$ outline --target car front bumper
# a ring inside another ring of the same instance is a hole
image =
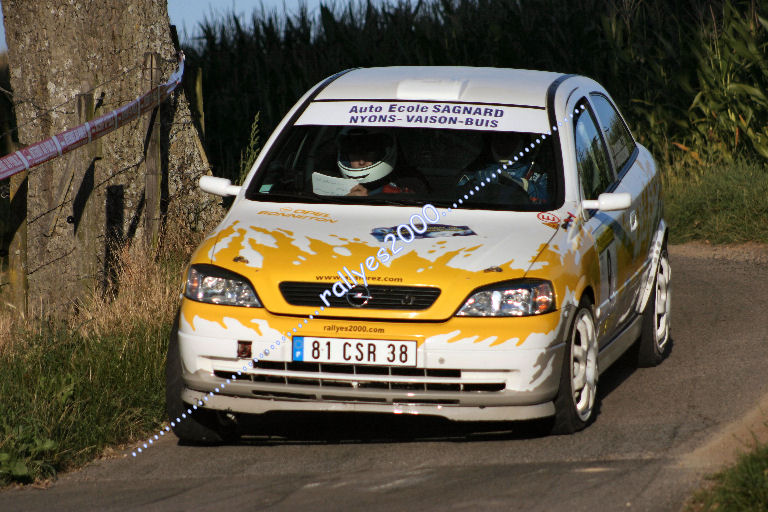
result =
[[[282,335],[295,325],[296,318],[272,315],[263,310],[247,310],[248,318],[223,315],[213,322],[197,316],[184,315],[178,332],[185,386],[182,398],[187,403],[217,410],[256,414],[272,411],[348,411],[434,415],[456,420],[475,421],[519,420],[545,417],[554,414],[553,400],[559,387],[567,316],[557,312],[539,317],[511,318],[477,318],[455,317],[445,322],[368,322],[368,332],[360,332],[359,321],[315,318],[312,326],[303,329],[302,335],[331,336],[347,339],[417,340],[417,365],[413,368],[291,362],[291,339],[281,340]],[[251,367],[249,358],[237,357],[238,340],[250,340],[253,357],[260,357]],[[224,308],[240,315],[246,308]],[[213,306],[219,314],[223,306]]]
[[[552,399],[557,387],[557,379],[546,379],[540,387],[525,391],[508,389],[508,385],[514,381],[514,371],[469,371],[451,370],[452,376],[433,376],[435,370],[409,370],[410,375],[343,373],[325,371],[321,368],[335,365],[318,365],[317,371],[265,370],[257,366],[257,370],[231,375],[219,370],[212,374],[202,370],[183,376],[187,387],[182,396],[185,402],[204,406],[213,409],[256,414],[272,411],[351,411],[437,415],[456,420],[516,420],[542,417],[554,414]],[[292,363],[284,363],[284,368],[290,368]]]

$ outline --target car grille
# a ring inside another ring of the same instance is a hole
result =
[[[326,399],[332,399],[324,394],[340,388],[398,391],[425,391],[462,392],[496,392],[505,390],[506,382],[497,376],[491,377],[485,382],[467,382],[462,378],[462,370],[411,368],[365,365],[325,364],[318,363],[258,361],[254,366],[254,370],[237,377],[238,381],[249,380],[253,382],[264,383],[308,386],[308,392],[322,390]],[[214,375],[220,378],[232,378],[231,372],[215,370]],[[361,398],[362,401],[380,401],[381,399],[369,399]],[[434,399],[430,399],[429,403],[435,403]],[[411,397],[408,402],[415,402]],[[349,402],[349,396],[344,398]]]
[[[369,309],[421,310],[429,308],[442,292],[439,288],[430,287],[371,285],[367,287],[371,298],[362,308]],[[330,283],[288,282],[281,282],[279,288],[285,300],[291,305],[316,307],[325,305],[319,295],[330,287]],[[355,308],[347,300],[346,296],[337,297],[332,294],[326,294],[326,298],[332,307],[343,308]]]

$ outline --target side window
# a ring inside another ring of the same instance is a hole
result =
[[[585,109],[578,116],[575,123],[575,138],[576,156],[578,171],[586,199],[595,199],[611,185],[614,180],[612,172],[600,134],[589,110]]]
[[[601,128],[604,132],[611,156],[613,159],[617,171],[619,173],[631,156],[635,148],[635,144],[630,133],[622,120],[620,115],[608,99],[604,96],[600,94],[591,94],[591,99],[596,111]]]

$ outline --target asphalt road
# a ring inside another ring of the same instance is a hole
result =
[[[126,454],[94,463],[81,471],[65,475],[46,489],[13,489],[0,493],[0,511],[84,510],[313,510],[417,511],[472,510],[578,511],[583,510],[679,510],[690,492],[739,445],[734,436],[749,415],[753,425],[768,430],[768,249],[718,251],[722,259],[705,247],[673,246],[670,251],[673,268],[673,349],[668,359],[658,368],[635,370],[621,361],[601,377],[598,419],[589,429],[572,436],[539,436],[530,425],[455,424],[424,418],[319,415],[275,417],[262,429],[264,433],[235,446],[205,447],[178,446],[174,436],[168,436],[135,459]]]

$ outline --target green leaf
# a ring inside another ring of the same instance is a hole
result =
[[[29,470],[26,464],[22,461],[17,461],[11,468],[11,475],[14,477],[25,477],[29,476]]]
[[[768,30],[768,20],[760,16],[757,16],[758,22],[762,25],[764,29]]]
[[[768,146],[764,145],[760,145],[754,144],[753,146],[758,153],[764,158],[768,159]]]
[[[745,94],[749,95],[752,99],[759,102],[764,105],[768,104],[768,98],[763,91],[756,87],[740,83],[733,83],[728,86],[727,89],[730,92]]]
[[[42,441],[38,440],[38,444],[35,449],[39,452],[46,452],[54,450],[58,444],[56,442],[50,439],[46,439]]]

